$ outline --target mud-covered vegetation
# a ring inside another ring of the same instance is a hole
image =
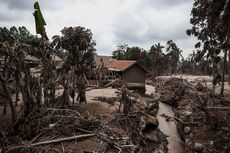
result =
[[[182,51],[173,40],[169,40],[164,46],[159,43],[152,45],[148,51],[137,46],[129,48],[127,44],[118,45],[117,50],[113,51],[112,56],[113,60],[135,60],[145,72],[145,84],[131,83],[122,80],[122,72],[113,72],[121,76],[109,75],[108,70],[101,59],[99,67],[94,60],[96,42],[90,29],[80,26],[63,27],[60,35],[55,35],[49,41],[45,28],[46,24],[37,1],[34,5],[34,13],[37,36],[31,34],[26,27],[0,27],[0,153],[11,153],[38,152],[42,153],[55,152],[79,152],[83,153],[108,152],[142,153],[185,152],[226,153],[230,152],[230,113],[230,86],[225,83],[230,81],[230,77],[226,78],[230,72],[230,37],[230,0],[195,0],[191,13],[191,28],[187,30],[187,34],[197,37],[198,41],[193,52],[186,58],[182,56]],[[194,76],[196,75],[210,75],[208,76]],[[96,80],[96,84],[89,82]]]

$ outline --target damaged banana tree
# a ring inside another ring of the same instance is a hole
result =
[[[17,123],[19,120],[16,116],[16,112],[15,107],[13,104],[13,100],[12,96],[16,93],[21,93],[22,95],[22,104],[23,110],[19,118],[23,119],[25,117],[34,109],[38,107],[39,103],[37,103],[36,96],[40,95],[39,91],[35,90],[33,90],[36,82],[31,73],[31,68],[37,66],[39,60],[35,57],[30,55],[32,47],[24,44],[15,44],[12,48],[7,42],[3,44],[2,43],[0,53],[1,51],[1,59],[3,59],[3,62],[1,64],[1,84],[3,89],[2,94],[5,95],[9,104],[11,109],[12,119],[12,120],[14,124],[17,119]],[[16,91],[12,90],[14,89],[18,90]]]

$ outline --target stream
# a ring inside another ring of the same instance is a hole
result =
[[[174,113],[171,106],[168,105],[163,103],[159,102],[159,107],[158,112],[156,116],[158,120],[159,124],[158,128],[159,128],[161,132],[162,132],[169,137],[167,138],[168,142],[168,153],[184,153],[184,146],[183,148],[184,143],[181,139],[176,125],[174,121],[166,121],[166,119],[160,115],[163,114],[173,117],[174,117]],[[148,85],[146,85],[146,92],[145,94],[152,96],[154,95],[155,96],[159,98],[160,95],[155,92],[155,87]]]

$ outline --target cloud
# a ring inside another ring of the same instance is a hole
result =
[[[1,3],[3,3],[7,4],[7,7],[14,10],[20,10],[18,11],[27,10],[33,10],[33,4],[37,1],[39,1],[40,5],[44,9],[50,9],[54,10],[55,9],[59,9],[64,6],[65,6],[66,2],[65,2],[61,0],[2,0]],[[69,4],[70,4],[75,1],[73,0],[68,0]],[[89,0],[92,1],[94,0]]]
[[[97,53],[109,55],[112,51],[116,49],[117,44],[122,43],[126,43],[130,46],[139,46],[147,50],[155,43],[160,42],[164,45],[168,39],[173,39],[182,50],[190,50],[188,52],[193,49],[194,39],[189,38],[185,33],[186,29],[190,27],[189,23],[190,13],[192,6],[193,0],[115,0],[70,0],[66,1],[60,0],[38,0],[40,4],[43,14],[47,24],[46,28],[48,35],[50,38],[54,35],[59,34],[61,29],[68,26],[82,26],[91,29],[97,44]],[[0,25],[9,27],[13,26],[26,26],[34,35],[35,33],[34,17],[32,16],[33,8],[33,3],[37,0],[0,0]]]
[[[189,26],[189,19],[192,2],[188,3],[188,0],[177,0],[171,1],[164,7],[168,7],[167,10],[154,7],[148,4],[153,1],[145,0],[141,2],[139,1],[135,1],[136,3],[130,8],[126,3],[132,3],[128,0],[121,5],[123,5],[121,10],[117,13],[113,23],[111,25],[114,29],[115,36],[118,43],[125,43],[133,45],[138,44],[142,46],[147,50],[155,43],[160,42],[165,43],[169,40],[172,39],[179,42],[185,40],[192,40],[186,35],[185,31]],[[166,1],[153,0],[157,6],[159,4],[163,5]],[[186,50],[182,44],[181,48]],[[189,47],[192,48],[192,46]]]

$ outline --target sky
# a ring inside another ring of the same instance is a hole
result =
[[[38,0],[42,12],[47,24],[46,29],[49,38],[51,39],[53,35],[61,35],[60,31],[65,27],[74,26],[82,26],[91,30],[93,34],[93,38],[96,42],[96,52],[100,55],[111,55],[112,51],[116,50],[117,46],[120,44],[128,44],[129,47],[138,46],[148,51],[152,45],[159,42],[163,45],[165,45],[167,41],[172,39],[178,46],[182,50],[185,57],[189,55],[194,49],[194,45],[197,40],[193,37],[186,36],[186,29],[190,28],[191,26],[189,22],[190,18],[190,14],[193,4],[193,0]],[[34,18],[32,14],[34,11],[33,4],[36,0],[0,0],[0,27],[25,26],[32,34],[36,34],[35,27]]]

